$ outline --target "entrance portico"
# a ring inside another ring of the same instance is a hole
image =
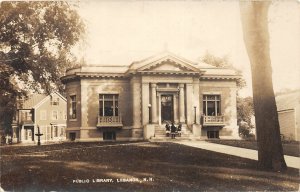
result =
[[[194,108],[191,101],[186,101],[185,97],[186,98],[193,98],[193,90],[187,93],[187,87],[186,83],[174,83],[174,79],[172,83],[167,82],[163,82],[149,83],[151,87],[151,92],[149,96],[151,101],[148,105],[144,100],[144,105],[151,106],[151,115],[152,119],[151,123],[160,125],[166,121],[170,122],[186,124],[187,123],[193,123],[194,121],[192,117],[194,112]],[[187,115],[190,115],[191,117],[187,118]],[[148,120],[143,122],[148,123]],[[146,96],[143,100],[148,98]],[[146,106],[143,107],[146,108]]]

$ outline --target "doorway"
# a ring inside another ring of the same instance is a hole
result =
[[[34,127],[32,126],[24,126],[24,141],[34,141]]]
[[[167,121],[172,122],[174,122],[174,117],[173,100],[173,95],[161,95],[161,122],[163,123]]]

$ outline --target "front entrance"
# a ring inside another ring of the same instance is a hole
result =
[[[173,95],[161,95],[161,122],[164,123],[167,121],[172,122],[174,122],[174,117],[173,100]]]
[[[34,141],[34,127],[32,126],[24,126],[24,132],[23,141]]]

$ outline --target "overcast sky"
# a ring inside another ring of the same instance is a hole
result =
[[[88,64],[103,65],[128,65],[134,61],[143,59],[167,49],[172,52],[193,61],[197,61],[207,51],[212,54],[221,57],[227,55],[230,59],[234,66],[242,70],[249,86],[240,93],[245,96],[252,94],[251,89],[251,80],[249,59],[246,52],[243,40],[238,1],[223,1],[219,0],[211,1],[205,0],[199,1],[103,1],[90,0],[79,2],[79,11],[85,22],[87,27],[86,44],[81,46],[81,52]],[[288,1],[286,0],[273,2],[269,11],[269,21],[271,58],[273,69],[273,78],[274,88],[276,92],[286,89],[294,89],[299,88],[300,76],[300,3],[294,0]]]

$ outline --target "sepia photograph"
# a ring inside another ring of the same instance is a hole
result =
[[[0,191],[26,192],[37,191],[74,191],[83,192],[132,191],[175,192],[220,191],[299,191],[300,183],[300,9],[300,0],[102,0],[12,1],[0,0]]]

